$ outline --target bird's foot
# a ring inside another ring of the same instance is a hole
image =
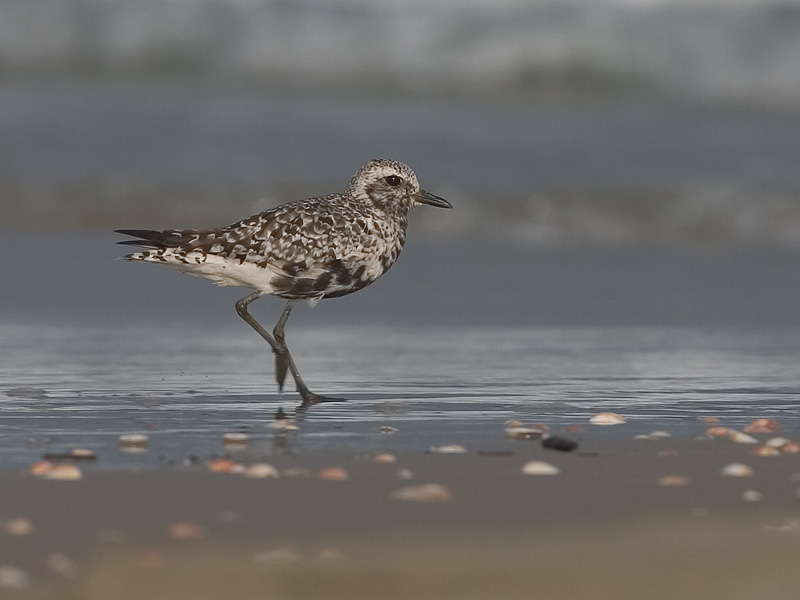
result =
[[[307,389],[302,390],[298,390],[302,398],[303,405],[306,406],[322,403],[333,402],[344,402],[348,400],[341,398],[337,398],[325,396],[311,392]]]

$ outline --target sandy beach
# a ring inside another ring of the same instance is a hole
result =
[[[102,463],[75,462],[83,472],[80,481],[49,481],[22,471],[1,473],[4,532],[0,539],[5,598],[131,599],[136,598],[520,598],[562,596],[577,598],[792,598],[797,589],[796,548],[800,527],[800,460],[796,454],[754,456],[755,445],[703,437],[634,439],[629,425],[621,425],[619,439],[600,439],[592,425],[572,436],[581,446],[569,453],[544,449],[539,440],[507,440],[502,434],[474,442],[464,453],[394,452],[395,462],[375,462],[378,452],[358,454],[319,451],[276,457],[270,461],[279,477],[255,478],[232,472],[209,472],[209,463],[154,471],[102,470]],[[545,461],[560,470],[554,475],[524,475],[523,466],[532,461]],[[722,470],[733,462],[751,467],[750,476],[722,475]]]

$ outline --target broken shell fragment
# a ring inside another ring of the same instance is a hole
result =
[[[760,446],[754,449],[753,455],[758,456],[777,456],[781,455],[781,451],[776,448],[764,445],[765,446]]]
[[[398,429],[394,427],[385,425],[380,427],[380,433],[387,434],[389,434],[394,433],[398,431]]]
[[[223,436],[223,445],[230,447],[241,447],[246,445],[249,439],[248,434],[244,433],[234,432],[236,433],[225,433]]]
[[[543,461],[531,461],[524,464],[522,468],[522,473],[526,475],[557,475],[561,472],[559,468],[551,464]]]
[[[781,452],[785,454],[800,454],[800,445],[796,442],[789,442],[780,448]]]
[[[169,527],[168,534],[172,539],[181,540],[186,540],[199,539],[205,536],[205,531],[203,527],[189,522],[176,522]]]
[[[319,479],[329,481],[345,481],[349,479],[349,476],[346,470],[340,467],[329,467],[323,469],[319,471],[318,475]]]
[[[385,453],[376,455],[372,460],[377,463],[395,463],[397,459],[393,454]]]
[[[146,451],[150,437],[144,434],[124,434],[119,437],[119,445],[121,450],[131,452],[142,452]]]
[[[788,444],[792,442],[786,438],[782,437],[774,437],[769,439],[765,443],[765,445],[771,447],[779,449]]]
[[[465,447],[461,445],[457,444],[444,445],[446,446],[434,447],[430,448],[429,453],[449,454],[466,453],[467,451]]]
[[[674,487],[685,486],[689,484],[689,480],[686,476],[680,475],[666,475],[659,478],[658,483],[659,486],[670,487]]]
[[[759,440],[747,434],[740,431],[732,430],[729,437],[731,441],[735,443],[746,444],[760,444]]]
[[[3,529],[7,535],[18,536],[26,536],[31,534],[34,528],[33,524],[29,519],[23,518],[14,518],[4,522]]]
[[[279,478],[280,476],[278,469],[271,465],[264,463],[256,463],[245,468],[243,475],[249,478]]]
[[[724,476],[745,477],[753,476],[754,472],[750,467],[744,464],[740,463],[731,463],[723,468],[720,473]]]
[[[29,466],[29,472],[33,475],[37,476],[41,476],[53,469],[55,465],[50,461],[38,461]]]
[[[77,466],[69,464],[58,464],[60,465],[55,465],[49,470],[45,471],[42,475],[42,477],[47,479],[68,481],[73,480],[80,480],[82,477],[82,471]]]
[[[625,423],[626,419],[617,413],[611,412],[602,412],[590,417],[589,422],[595,425],[615,425]]]
[[[772,433],[780,430],[780,424],[775,420],[763,418],[758,418],[753,421],[743,429],[744,432],[749,433]]]
[[[763,493],[752,489],[748,489],[743,492],[742,497],[744,501],[749,502],[757,502],[762,501],[764,497]]]
[[[425,484],[421,485],[404,487],[397,490],[391,494],[392,499],[404,501],[433,502],[444,502],[453,500],[452,494],[445,486],[438,484]]]
[[[719,427],[711,427],[706,430],[706,435],[713,437],[729,437],[733,430],[726,427],[717,426]]]
[[[506,435],[511,439],[541,439],[549,430],[549,426],[542,424],[538,424],[530,426],[520,425],[506,428],[505,431]]]
[[[215,472],[240,473],[244,473],[244,466],[237,462],[229,459],[222,458],[218,459],[214,459],[207,464],[209,472]]]
[[[78,459],[91,460],[95,460],[96,456],[95,452],[89,449],[85,448],[75,448],[71,450],[70,449],[69,454],[70,458]]]

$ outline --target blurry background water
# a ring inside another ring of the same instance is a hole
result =
[[[0,428],[5,434],[0,460],[30,460],[25,439],[114,439],[119,431],[157,425],[187,452],[219,438],[202,435],[259,420],[282,401],[271,385],[271,366],[263,344],[236,318],[231,305],[241,294],[162,270],[115,262],[114,227],[216,227],[290,199],[340,190],[357,167],[371,157],[394,157],[414,167],[424,187],[453,201],[456,211],[417,210],[413,216],[408,249],[388,278],[354,296],[294,315],[288,330],[306,378],[322,391],[349,396],[352,403],[317,411],[308,424],[323,440],[374,433],[377,421],[415,419],[414,432],[447,426],[451,432],[499,423],[510,415],[581,421],[587,411],[612,406],[637,418],[684,417],[720,411],[740,419],[767,413],[795,419],[800,377],[800,318],[796,310],[800,237],[800,1],[792,0],[224,0],[2,0],[0,8],[0,388]],[[280,304],[265,300],[260,317],[270,323]]]

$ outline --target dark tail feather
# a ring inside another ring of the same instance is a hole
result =
[[[166,246],[166,240],[174,235],[173,231],[125,229],[116,230],[114,232],[133,237],[138,239],[118,241],[117,244],[124,245],[158,249]]]

